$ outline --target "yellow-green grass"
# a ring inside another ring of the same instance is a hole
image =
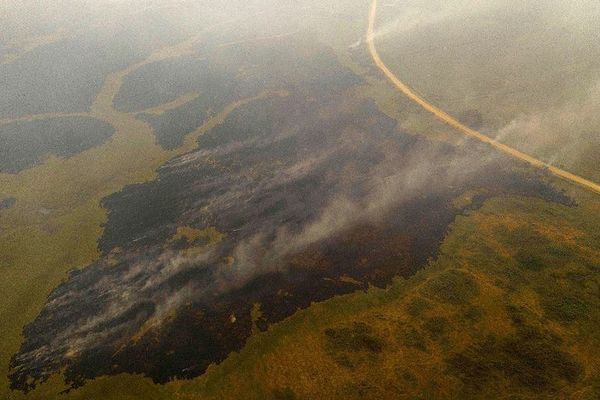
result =
[[[180,226],[176,228],[176,233],[170,238],[169,242],[176,242],[181,240],[185,240],[186,244],[191,244],[195,242],[200,239],[206,239],[209,244],[219,242],[225,236],[213,227],[207,227],[203,229],[199,229],[187,226]]]

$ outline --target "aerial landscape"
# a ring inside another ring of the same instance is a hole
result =
[[[556,0],[234,0],[226,2],[211,0],[27,0],[0,3],[0,314],[0,400],[77,399],[566,399],[600,399],[600,4],[595,0],[568,2]]]

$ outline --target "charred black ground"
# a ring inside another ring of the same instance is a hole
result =
[[[42,121],[21,121],[8,124],[0,125],[0,172],[15,173],[34,165],[50,154],[67,157],[102,144],[114,133],[113,128],[105,122],[85,117],[73,117],[67,118],[63,117]]]
[[[13,389],[27,390],[64,368],[66,381],[75,387],[96,376],[126,372],[143,373],[162,383],[172,378],[190,378],[202,374],[210,363],[218,362],[242,347],[254,328],[262,329],[315,302],[372,285],[385,286],[395,275],[409,276],[434,256],[451,221],[467,208],[477,207],[488,197],[503,194],[521,194],[566,203],[570,200],[544,183],[529,169],[472,142],[460,148],[401,133],[393,120],[381,113],[373,103],[352,98],[351,88],[361,80],[338,66],[339,74],[320,74],[310,71],[307,76],[321,76],[319,81],[286,84],[289,95],[250,103],[231,114],[225,122],[200,138],[198,150],[174,159],[162,167],[156,180],[128,187],[103,201],[110,215],[99,243],[101,259],[75,272],[53,291],[39,317],[24,329],[25,340],[19,353],[12,358],[10,377]],[[452,201],[467,191],[478,193],[468,205],[458,205]],[[194,229],[198,237],[183,238],[176,235],[179,228]],[[320,57],[324,64],[331,63],[331,57]],[[193,120],[185,130],[200,122]]]

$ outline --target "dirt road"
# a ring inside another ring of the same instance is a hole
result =
[[[382,60],[375,46],[375,23],[377,12],[377,0],[373,0],[369,15],[367,34],[366,38],[370,54],[374,63],[394,85],[398,89],[410,99],[432,114],[440,120],[450,126],[469,136],[486,143],[511,156],[526,162],[536,167],[546,170],[560,178],[600,194],[600,185],[594,182],[544,162],[509,146],[499,142],[481,133],[466,126],[450,115],[441,109],[428,102],[417,94],[397,77],[385,64]]]

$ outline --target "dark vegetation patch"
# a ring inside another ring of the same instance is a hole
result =
[[[298,398],[294,391],[289,387],[284,387],[282,388],[277,388],[272,391],[272,399],[275,400],[295,400]]]
[[[537,393],[555,391],[565,384],[573,384],[579,379],[583,371],[582,366],[569,354],[560,349],[554,337],[535,328],[523,326],[517,329],[517,333],[503,337],[490,336],[478,343],[471,345],[461,352],[454,354],[448,358],[447,362],[451,373],[458,376],[468,388],[478,391],[503,377],[510,380],[516,385],[526,388]]]
[[[448,321],[445,317],[437,316],[426,320],[423,325],[423,329],[428,333],[431,339],[437,340],[447,333]]]
[[[595,273],[600,273],[600,262],[588,261],[585,262],[585,267],[591,271]]]
[[[547,317],[564,323],[570,323],[579,320],[586,319],[586,318],[590,310],[590,304],[578,296],[564,291],[561,291],[553,293],[547,293],[542,298],[541,302]]]
[[[339,391],[338,397],[351,399],[352,398],[363,398],[370,394],[372,395],[377,388],[370,382],[363,380],[355,380],[357,381],[352,381],[342,387]]]
[[[409,315],[413,317],[417,317],[421,315],[425,311],[430,308],[431,308],[431,304],[421,297],[420,296],[414,298],[407,304],[406,309]]]
[[[548,254],[555,257],[564,259],[568,259],[574,256],[576,252],[570,245],[563,243],[552,243],[548,248]]]
[[[546,263],[542,255],[535,253],[530,249],[522,249],[515,255],[515,259],[520,267],[527,270],[539,272],[546,267]]]
[[[565,274],[565,278],[570,282],[575,284],[579,286],[586,282],[586,280],[590,278],[590,275],[587,273],[576,271],[569,271]]]
[[[448,360],[449,371],[462,379],[469,390],[481,391],[486,385],[493,385],[498,379],[503,378],[509,379],[515,384],[537,393],[544,392],[554,392],[564,385],[576,383],[583,373],[583,368],[572,355],[560,349],[562,339],[554,334],[530,323],[537,318],[527,309],[510,303],[506,308],[507,313],[517,333],[501,336],[489,336],[477,343],[468,347],[464,351],[451,355]]]
[[[401,344],[424,352],[427,350],[427,345],[423,333],[411,326],[407,326],[401,330],[400,334],[401,334],[400,340]]]
[[[324,333],[326,338],[326,347],[334,352],[338,352],[342,351],[347,352],[365,351],[373,353],[380,353],[383,348],[383,343],[382,339],[373,334],[373,330],[366,323],[360,322],[354,322],[350,327],[330,328],[326,329]]]
[[[0,125],[0,172],[16,173],[34,165],[50,154],[66,157],[71,156],[104,143],[115,132],[111,126],[95,119],[82,117],[74,117],[72,118],[58,118],[41,121],[17,122],[9,124]]]
[[[507,268],[501,269],[494,271],[494,274],[497,278],[494,283],[498,287],[510,293],[515,292],[520,286],[522,284],[527,282],[527,278],[523,276],[523,273],[517,268],[513,266],[512,267],[507,263]]]
[[[526,325],[527,316],[527,312],[525,309],[514,304],[508,304],[506,307],[506,311],[513,325],[514,325],[519,329]]]
[[[0,210],[3,209],[7,209],[13,207],[16,203],[16,198],[12,197],[6,197],[8,198],[4,198],[0,199]]]
[[[404,370],[401,375],[402,379],[408,383],[412,386],[416,385],[418,381],[416,376],[409,370]]]
[[[480,321],[483,317],[484,313],[482,309],[478,307],[473,305],[470,305],[461,313],[459,318],[468,321],[472,323],[476,323]]]
[[[343,367],[352,369],[365,360],[362,354],[356,353],[366,353],[366,360],[370,360],[384,349],[384,341],[380,337],[374,334],[372,328],[362,322],[355,322],[349,327],[329,328],[324,331],[325,339],[325,347],[327,354],[333,358],[337,364]]]
[[[524,270],[538,272],[548,267],[556,266],[566,262],[573,256],[574,252],[572,248],[566,244],[562,243],[554,243],[536,231],[529,227],[521,227],[509,233],[511,241],[515,243],[518,249],[514,257],[519,267]]]
[[[476,281],[468,274],[458,270],[448,270],[433,278],[424,286],[424,292],[428,297],[440,302],[449,304],[458,305],[466,303],[479,293]]]
[[[566,271],[574,265],[580,263],[584,265],[588,263],[587,259],[580,257],[572,244],[566,243],[559,243],[551,240],[530,226],[522,226],[516,229],[508,229],[503,226],[494,227],[494,235],[500,240],[504,241],[513,253],[511,258],[501,255],[490,245],[481,245],[482,250],[486,255],[486,264],[481,266],[489,273],[496,278],[494,284],[499,287],[509,292],[516,292],[525,284],[531,285],[541,296],[551,295],[551,292],[558,293],[564,290],[555,285],[559,276],[549,281],[544,273],[555,274],[559,271]]]

